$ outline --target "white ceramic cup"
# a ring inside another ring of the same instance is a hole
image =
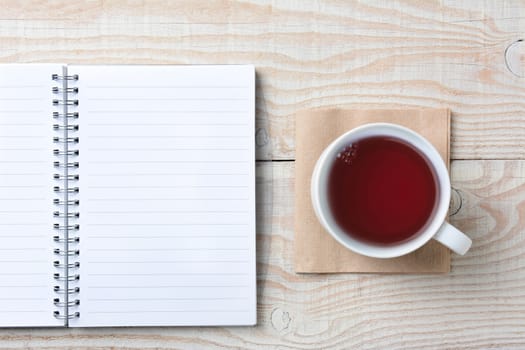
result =
[[[430,142],[412,130],[395,124],[383,123],[371,123],[352,129],[335,140],[325,149],[318,160],[313,172],[311,180],[311,198],[314,210],[321,224],[337,241],[350,250],[363,255],[379,258],[389,258],[401,256],[414,251],[422,246],[431,239],[435,239],[449,248],[456,253],[463,255],[468,251],[472,242],[470,238],[445,221],[450,201],[451,191],[450,179],[447,168],[440,155]],[[426,156],[433,169],[437,179],[439,189],[436,208],[427,223],[424,230],[410,239],[395,245],[377,245],[359,240],[344,232],[337,224],[330,210],[328,199],[328,183],[329,173],[339,151],[345,146],[365,138],[374,136],[386,136],[399,139],[413,146]]]

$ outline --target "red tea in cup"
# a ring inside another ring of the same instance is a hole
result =
[[[436,174],[429,160],[413,146],[402,140],[387,136],[371,136],[347,145],[339,151],[329,172],[328,181],[328,199],[330,210],[336,222],[344,232],[354,238],[367,243],[382,245],[398,244],[411,239],[424,231],[438,205],[439,189]]]

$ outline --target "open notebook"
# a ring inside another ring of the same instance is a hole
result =
[[[233,325],[252,325],[256,323],[254,118],[255,108],[255,77],[253,65],[205,66],[128,66],[28,64],[0,66],[0,326],[62,326],[79,327],[112,326]]]

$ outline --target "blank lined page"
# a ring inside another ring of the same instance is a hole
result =
[[[60,326],[65,323],[54,318],[55,307],[53,303],[54,294],[53,239],[53,149],[52,86],[51,73],[61,73],[62,65],[0,65],[0,327],[37,326]]]
[[[256,323],[254,122],[255,106],[255,75],[253,66],[69,66],[69,74],[78,74],[80,126],[80,249],[80,319],[71,322],[72,326],[233,325],[252,325]]]

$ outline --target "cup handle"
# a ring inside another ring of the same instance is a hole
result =
[[[438,231],[433,238],[449,248],[453,251],[458,254],[463,255],[468,251],[472,244],[472,240],[467,236],[463,233],[447,222],[444,222],[440,229]]]

